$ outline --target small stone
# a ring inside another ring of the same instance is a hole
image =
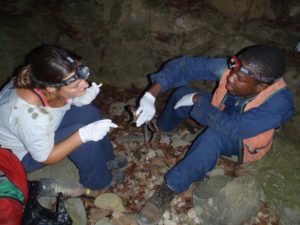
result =
[[[214,199],[210,198],[208,200],[208,204],[211,208],[213,205],[213,200]]]
[[[169,137],[165,136],[160,139],[160,143],[169,145],[171,141]]]
[[[156,152],[153,150],[151,150],[147,153],[146,158],[148,160],[154,158],[156,156]]]
[[[163,219],[165,220],[169,220],[171,217],[170,212],[169,211],[165,211],[163,215]]]
[[[258,212],[257,216],[258,214],[258,217],[262,218],[263,217],[263,213],[262,212]]]
[[[201,222],[199,218],[197,216],[196,218],[195,216],[194,221],[196,224],[201,224]]]
[[[188,212],[188,217],[193,218],[197,217],[196,216],[196,213],[194,209],[195,208],[191,208]]]

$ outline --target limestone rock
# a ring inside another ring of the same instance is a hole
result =
[[[122,200],[118,195],[111,193],[105,193],[100,195],[96,198],[94,203],[96,207],[100,208],[107,209],[111,210],[115,212],[124,212],[125,210]]]

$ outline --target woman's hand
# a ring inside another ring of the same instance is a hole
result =
[[[72,99],[72,104],[79,107],[85,105],[90,104],[96,97],[100,92],[100,86],[93,82],[91,86],[88,88],[86,90],[84,94],[85,95],[79,96],[81,97],[76,97]]]
[[[79,129],[79,135],[83,143],[85,143],[89,141],[96,141],[100,140],[109,132],[110,128],[117,128],[118,126],[109,119],[102,119],[104,120],[99,120],[89,124]]]

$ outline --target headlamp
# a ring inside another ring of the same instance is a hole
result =
[[[60,84],[61,84],[60,86],[68,85],[79,79],[82,79],[87,80],[90,74],[90,70],[89,67],[81,65],[80,65],[76,67],[75,74],[66,80],[61,81]]]
[[[82,65],[78,65],[75,70],[75,74],[67,79],[62,81],[58,83],[54,83],[44,82],[39,80],[35,78],[33,74],[32,73],[31,77],[36,83],[50,87],[58,87],[68,85],[74,82],[79,79],[82,79],[87,80],[90,74],[90,70],[89,67]]]
[[[234,72],[238,72],[240,71],[248,75],[249,76],[254,78],[258,80],[259,81],[266,83],[272,83],[276,80],[274,78],[270,77],[266,77],[258,75],[254,73],[250,70],[242,66],[240,59],[236,56],[235,55],[227,59],[227,63],[228,69],[229,69]]]

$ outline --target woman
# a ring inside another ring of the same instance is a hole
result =
[[[123,181],[125,177],[120,171],[113,176],[111,170],[123,166],[127,163],[126,158],[114,157],[113,148],[107,136],[110,129],[118,127],[109,119],[102,119],[102,115],[96,107],[90,104],[98,94],[100,89],[94,82],[90,87],[86,80],[89,75],[89,69],[82,64],[81,57],[70,51],[54,45],[41,45],[29,53],[25,60],[25,64],[18,69],[12,79],[2,90],[0,96],[0,142],[1,146],[12,150],[15,155],[20,159],[27,172],[35,171],[47,165],[54,164],[68,156],[79,170],[80,182],[85,186],[92,189],[98,189],[108,187]]]

